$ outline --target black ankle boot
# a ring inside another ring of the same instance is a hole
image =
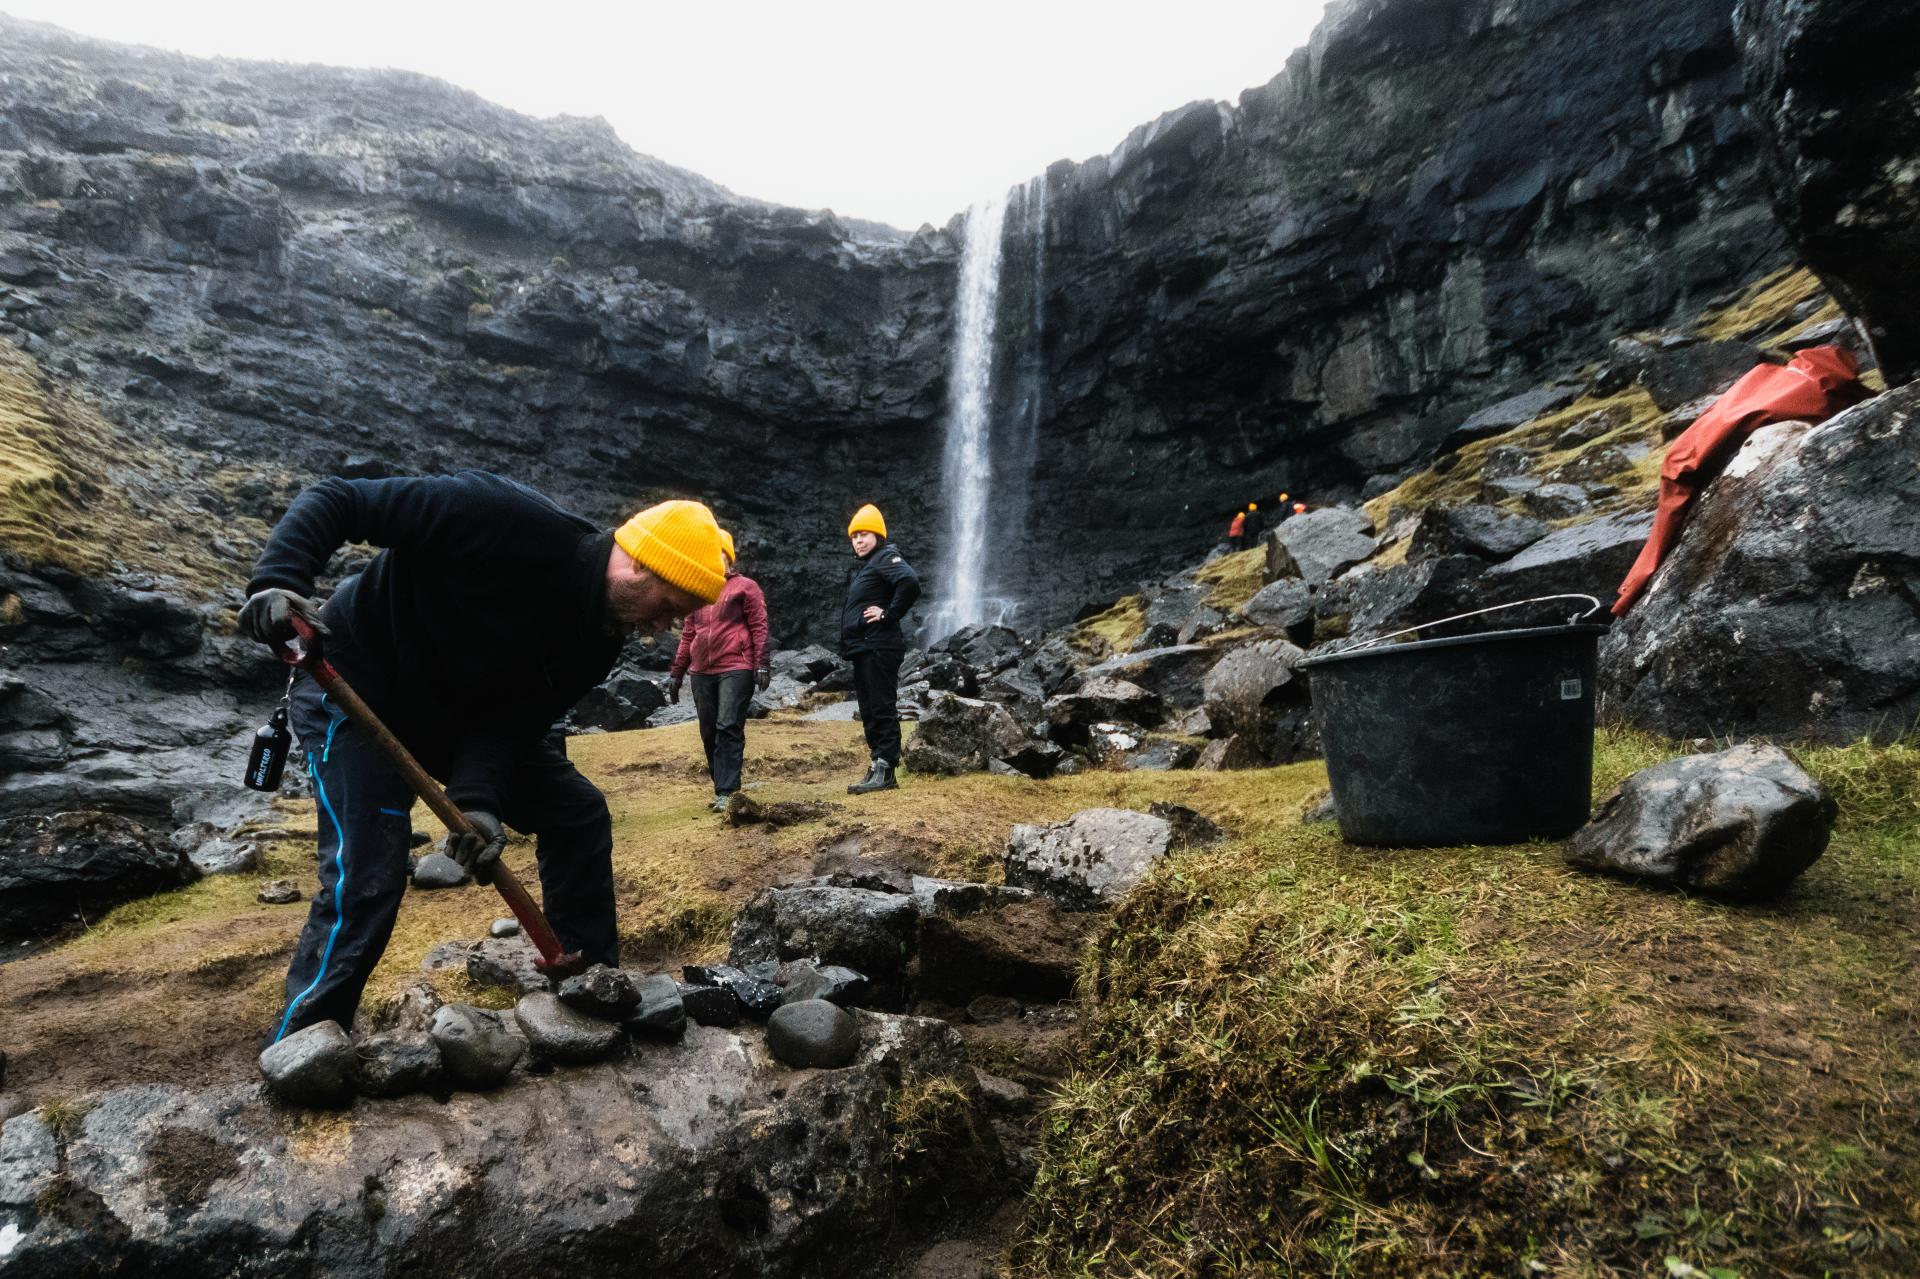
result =
[[[865,779],[848,787],[848,794],[863,794],[883,790],[897,788],[893,767],[882,760],[876,759],[871,762],[870,770]]]

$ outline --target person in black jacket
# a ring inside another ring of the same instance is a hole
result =
[[[891,542],[886,541],[886,526],[880,511],[871,504],[861,507],[850,522],[847,531],[859,563],[851,575],[840,627],[840,653],[853,661],[855,691],[871,762],[866,778],[847,787],[851,795],[895,788],[901,748],[897,701],[897,678],[907,647],[901,621],[921,594],[918,576]]]
[[[488,473],[438,477],[321,481],[296,497],[257,560],[239,622],[241,633],[275,647],[293,638],[292,615],[322,625],[327,658],[464,811],[480,835],[449,838],[446,850],[485,883],[505,844],[503,822],[534,836],[545,911],[562,945],[596,963],[618,964],[609,814],[603,795],[570,764],[554,723],[609,673],[629,629],[657,631],[718,596],[724,582],[719,531],[707,507],[692,501],[663,502],[607,533],[527,487]],[[271,1039],[329,1019],[350,1030],[361,993],[388,940],[407,882],[413,794],[384,755],[304,673],[291,689],[291,713],[319,805],[320,887],[289,966],[285,1005]],[[384,548],[319,609],[309,598],[331,555],[349,541]]]

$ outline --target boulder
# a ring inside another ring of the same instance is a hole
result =
[[[666,696],[656,680],[622,671],[590,691],[569,711],[568,720],[575,730],[619,731],[643,727],[653,713],[667,704]]]
[[[1032,889],[1072,911],[1110,907],[1132,890],[1171,846],[1172,827],[1165,819],[1130,810],[1098,808],[1081,811],[1065,822],[1048,825],[1014,825],[1004,854],[1005,876],[1010,885]]]
[[[604,1059],[618,1049],[624,1039],[619,1024],[580,1011],[562,1002],[556,995],[542,991],[525,995],[515,1004],[515,1020],[534,1051],[540,1058],[562,1064],[586,1064]]]
[[[1670,760],[1634,774],[1604,800],[1595,816],[1568,843],[1565,856],[1572,865],[1672,884],[1692,890],[1730,897],[1759,897],[1779,892],[1825,852],[1837,812],[1836,802],[1824,788],[1779,747],[1749,744],[1718,752]]]
[[[667,974],[652,974],[635,982],[639,999],[626,1015],[625,1024],[630,1033],[649,1038],[675,1038],[683,1033],[688,1019],[679,984]]]
[[[1326,582],[1373,555],[1380,543],[1372,535],[1371,519],[1361,510],[1331,506],[1292,517],[1265,535],[1268,580],[1298,576],[1314,587]]]
[[[768,1048],[778,1060],[796,1069],[836,1069],[849,1065],[858,1053],[860,1037],[858,1020],[844,1009],[824,999],[807,999],[784,1005],[773,1013],[768,1024],[767,1038]]]
[[[1418,561],[1453,555],[1471,555],[1489,561],[1505,560],[1541,539],[1551,531],[1545,522],[1485,505],[1473,504],[1457,506],[1433,506],[1422,512],[1408,547],[1408,561]]]
[[[1483,588],[1480,604],[1516,601],[1542,595],[1571,592],[1590,594],[1605,603],[1610,602],[1651,528],[1651,514],[1622,512],[1553,531],[1509,559],[1488,569],[1480,581]]]
[[[561,1002],[573,1009],[591,1016],[614,1020],[623,1019],[640,1001],[641,993],[633,977],[623,970],[595,963],[585,971],[566,978],[561,982],[557,994]]]
[[[1609,710],[1655,732],[1678,737],[1756,734],[1844,743],[1864,735],[1889,740],[1920,718],[1920,626],[1915,626],[1914,579],[1920,536],[1920,386],[1908,385],[1853,407],[1811,431],[1799,424],[1779,424],[1758,430],[1699,498],[1681,538],[1643,596],[1602,642],[1600,687]]]
[[[342,1105],[352,1097],[358,1062],[352,1041],[336,1022],[325,1020],[277,1040],[262,1052],[258,1064],[270,1091],[281,1100],[295,1105],[321,1107]]]
[[[1205,645],[1180,644],[1134,651],[1107,659],[1067,679],[1061,686],[1062,693],[1074,693],[1095,682],[1115,680],[1136,686],[1159,698],[1164,708],[1178,710],[1196,708],[1202,700],[1201,679],[1216,657],[1215,650]],[[1100,716],[1105,719],[1125,718],[1120,713]]]
[[[948,653],[978,673],[989,675],[1011,667],[1019,661],[1023,653],[1023,643],[1017,632],[1003,625],[987,624],[962,628],[928,647],[929,653]]]
[[[1316,753],[1319,741],[1312,724],[1307,683],[1296,667],[1306,653],[1284,640],[1266,640],[1230,650],[1208,673],[1204,681],[1205,707],[1215,734],[1243,736],[1249,748],[1267,763],[1284,763]]]
[[[1494,480],[1530,474],[1534,468],[1537,456],[1531,449],[1515,444],[1501,444],[1489,448],[1482,457],[1480,474],[1483,480]]]
[[[736,919],[729,948],[729,962],[737,968],[768,960],[783,961],[804,958],[844,966],[866,975],[873,985],[876,1002],[893,1003],[902,998],[904,971],[916,936],[918,916],[911,895],[816,883],[769,888],[752,897]]]
[[[1031,738],[1002,704],[935,692],[903,749],[902,762],[911,772],[949,775],[986,770],[992,760],[1008,757],[1024,749]]]
[[[482,1090],[491,1089],[505,1082],[526,1051],[526,1041],[509,1031],[499,1013],[464,1004],[445,1004],[434,1013],[428,1034],[440,1052],[447,1079],[461,1087]]]
[[[44,936],[76,922],[95,919],[117,904],[182,886],[197,878],[189,857],[142,824],[128,818],[100,812],[67,812],[50,815],[0,818],[0,938],[23,939]]]
[[[1171,847],[1178,848],[1213,844],[1225,839],[1226,831],[1210,818],[1187,806],[1161,801],[1150,804],[1149,813],[1168,822],[1171,828]]]
[[[832,651],[820,645],[812,645],[799,650],[782,650],[774,652],[769,667],[776,674],[784,674],[803,684],[814,685],[849,664]]]
[[[1119,722],[1144,727],[1154,727],[1165,718],[1165,704],[1159,696],[1128,681],[1111,677],[1081,679],[1071,692],[1063,692],[1049,699],[1043,708],[1048,734],[1056,742],[1067,746],[1085,745],[1094,726],[1101,723]]]
[[[1475,555],[1456,554],[1404,563],[1385,568],[1365,564],[1328,588],[1318,606],[1323,616],[1347,613],[1346,636],[1356,639],[1372,637],[1462,613],[1478,606],[1487,561]]]
[[[1253,624],[1284,631],[1296,642],[1310,638],[1314,616],[1313,589],[1301,578],[1282,578],[1266,584],[1240,608],[1242,615]]]
[[[395,1030],[369,1036],[357,1046],[357,1091],[369,1097],[390,1098],[433,1088],[441,1080],[443,1065],[440,1050],[428,1033],[418,1030]]]

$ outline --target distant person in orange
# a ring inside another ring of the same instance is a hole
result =
[[[1296,516],[1306,513],[1308,509],[1307,504],[1296,501],[1292,507],[1291,514]]]
[[[1228,543],[1231,550],[1236,552],[1245,548],[1245,535],[1246,515],[1245,511],[1236,511],[1230,523],[1228,533]]]

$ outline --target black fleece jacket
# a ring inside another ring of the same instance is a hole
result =
[[[847,657],[866,652],[904,653],[907,645],[900,622],[921,594],[919,577],[892,543],[882,543],[866,556],[860,558],[849,579],[848,593],[841,620],[840,653]],[[875,604],[884,609],[881,621],[871,624],[864,620],[864,609]]]
[[[318,575],[339,546],[360,541],[382,548],[363,572],[342,582],[322,611],[332,635],[325,645],[327,657],[463,808],[502,812],[503,793],[519,756],[537,746],[563,714],[605,677],[619,655],[624,637],[607,615],[605,573],[612,537],[534,490],[494,475],[473,471],[451,476],[368,480],[327,479],[301,492],[275,528],[255,568],[248,592],[277,587],[311,596]]]

